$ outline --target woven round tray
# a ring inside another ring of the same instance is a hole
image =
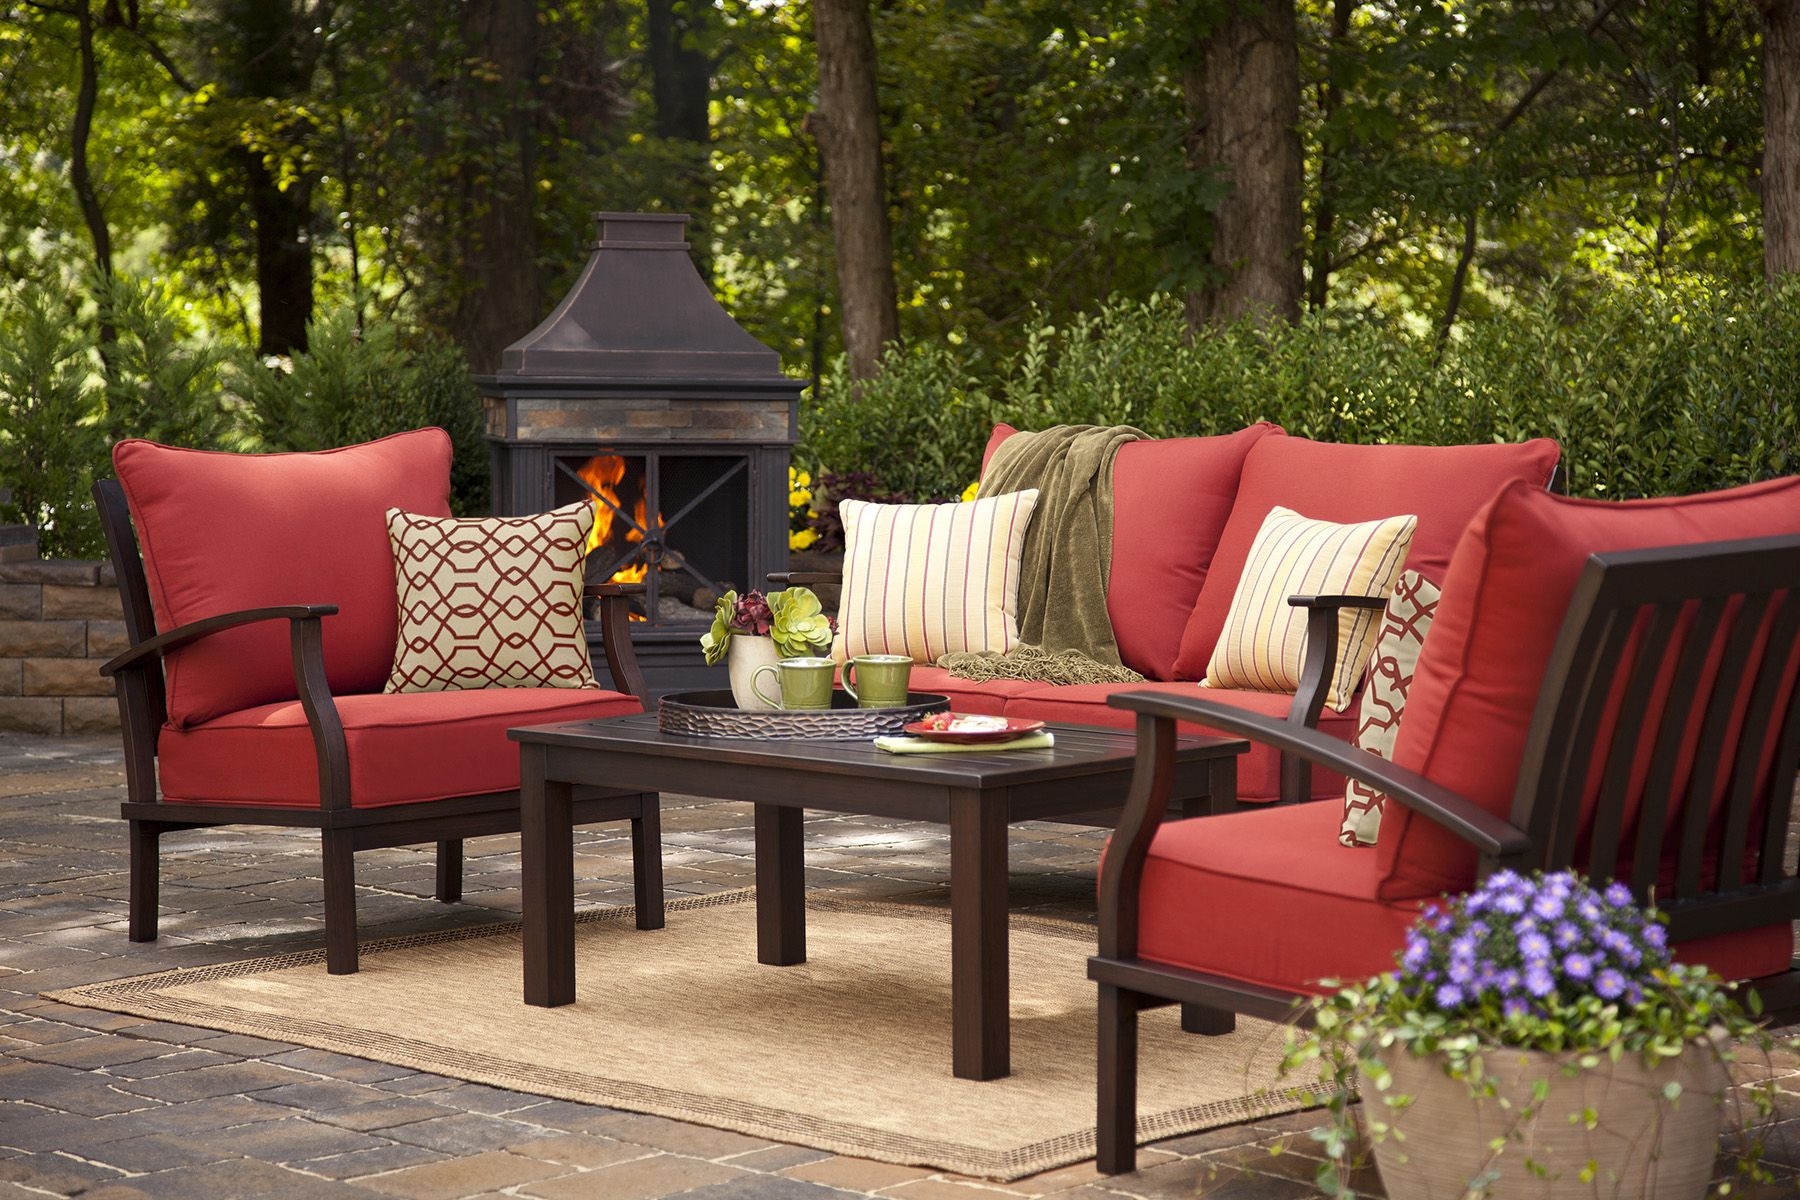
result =
[[[900,733],[904,725],[949,708],[949,697],[940,694],[909,693],[907,706],[861,709],[844,691],[834,690],[831,710],[795,710],[749,711],[737,708],[730,690],[674,692],[661,698],[658,713],[660,730],[665,733],[762,740],[813,740],[852,741]]]

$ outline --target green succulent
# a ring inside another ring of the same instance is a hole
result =
[[[711,628],[700,639],[706,665],[715,665],[725,658],[731,634],[730,622],[735,611],[737,599],[736,590],[728,590],[717,599]]]
[[[833,638],[832,622],[824,615],[821,603],[811,590],[803,587],[794,587],[769,594],[767,598],[773,618],[771,632],[778,651],[785,657],[795,657],[829,652]]]

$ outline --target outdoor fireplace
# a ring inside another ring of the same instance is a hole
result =
[[[493,456],[494,508],[500,515],[521,515],[579,502],[592,503],[597,517],[587,560],[589,581],[642,582],[647,592],[634,601],[633,642],[652,692],[724,685],[724,668],[706,668],[697,645],[723,589],[760,587],[767,572],[785,569],[787,558],[787,469],[802,382],[782,375],[778,355],[747,333],[717,304],[688,255],[684,215],[603,213],[590,262],[568,295],[538,327],[503,351],[499,372],[480,381]],[[590,642],[598,646],[599,630],[590,624]]]

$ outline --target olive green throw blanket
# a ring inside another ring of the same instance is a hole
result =
[[[1112,463],[1120,446],[1148,436],[1131,427],[1057,426],[1043,431],[1014,433],[997,448],[983,476],[980,494],[991,496],[1035,488],[1041,493],[1022,548],[1021,576],[1017,596],[1020,638],[1025,645],[1008,654],[952,653],[939,658],[938,664],[956,675],[970,679],[1015,678],[1057,683],[1134,682],[1143,677],[1122,665],[1106,606],[1113,523]]]

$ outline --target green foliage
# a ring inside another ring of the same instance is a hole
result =
[[[1439,359],[1431,333],[1357,314],[1314,313],[1294,327],[1238,325],[1188,338],[1179,299],[1117,300],[1059,325],[1041,316],[1020,331],[1021,349],[991,365],[934,343],[891,354],[882,376],[854,391],[839,373],[804,408],[798,460],[815,471],[868,471],[889,488],[920,498],[953,498],[977,473],[989,425],[998,420],[1033,429],[1060,423],[1133,424],[1158,437],[1226,433],[1258,420],[1272,420],[1294,434],[1333,442],[1451,444],[1553,437],[1561,443],[1572,494],[1608,498],[1692,493],[1800,471],[1800,280],[1775,293],[1758,286],[1621,284],[1594,291],[1549,290],[1533,303],[1509,307],[1465,324]]]
[[[26,285],[0,292],[0,483],[13,492],[6,519],[37,525],[41,552],[47,557],[93,557],[99,550],[98,522],[88,496],[97,463],[104,463],[105,441],[97,425],[102,416],[101,389],[94,384],[95,349],[92,331],[74,319],[64,297],[50,287]]]
[[[394,323],[374,322],[358,327],[354,312],[344,307],[311,322],[307,352],[267,363],[248,353],[238,355],[232,373],[232,388],[243,401],[247,426],[259,450],[310,451],[363,442],[408,429],[435,425],[445,429],[453,439],[452,506],[460,515],[485,514],[488,506],[487,454],[479,396],[458,350],[442,341],[424,336],[409,342]]]

